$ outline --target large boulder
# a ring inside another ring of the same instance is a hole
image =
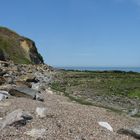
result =
[[[20,97],[24,97],[28,98],[35,99],[37,93],[38,92],[34,90],[26,87],[18,87],[11,89],[9,92],[11,96]]]
[[[18,97],[22,97],[29,98],[40,101],[44,101],[40,94],[39,95],[38,91],[32,89],[27,87],[16,87],[14,88],[10,90],[9,89],[9,94],[12,96]]]
[[[140,139],[140,125],[130,128],[123,128],[118,130],[117,132],[120,134],[130,135],[137,139]]]
[[[27,112],[22,111],[24,110],[18,109],[8,114],[2,121],[2,126],[1,127],[2,129],[8,126],[19,127],[26,125],[27,122],[32,119],[32,116]]]

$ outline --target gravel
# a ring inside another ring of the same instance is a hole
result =
[[[0,140],[35,140],[35,138],[25,134],[34,129],[46,130],[45,135],[42,139],[47,140],[134,140],[134,138],[126,135],[118,134],[117,131],[122,128],[126,128],[139,123],[140,122],[140,118],[132,118],[123,114],[119,114],[102,108],[91,106],[81,105],[77,103],[71,101],[66,97],[60,95],[56,95],[55,93],[46,91],[41,94],[44,98],[44,102],[40,102],[38,101],[25,98],[16,98],[16,97],[8,99],[3,102],[0,102],[0,113],[2,118],[7,114],[17,109],[21,109],[29,112],[34,117],[31,121],[24,126],[16,129],[16,128],[10,126],[5,128],[0,131]],[[42,118],[37,117],[35,111],[37,107],[47,108],[47,113],[46,117]],[[102,127],[97,123],[101,121],[107,122],[112,126],[113,132],[110,131]]]

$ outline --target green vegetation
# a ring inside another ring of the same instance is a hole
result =
[[[43,59],[41,55],[38,52],[34,42],[31,40],[27,38],[23,37],[19,35],[13,31],[9,29],[4,27],[0,27],[0,60],[11,60],[15,62],[13,63],[25,64],[29,64],[33,63],[34,64],[43,63]],[[28,51],[27,53],[26,49],[21,46],[21,41],[27,41],[27,43],[28,45],[24,47],[30,47],[27,49]]]
[[[129,93],[128,96],[132,98],[139,98],[140,100],[140,90],[138,89],[135,90],[135,89]]]
[[[129,109],[134,107],[130,102],[130,100],[134,100],[134,104],[136,99],[139,103],[140,97],[140,74],[138,73],[132,72],[112,71],[105,71],[101,72],[97,71],[61,71],[56,75],[55,80],[51,85],[52,89],[62,92],[71,99],[78,102],[82,104],[92,105],[96,105],[104,107],[106,107],[118,110],[118,108],[125,108]]]
[[[32,63],[26,58],[25,59],[25,55],[24,51],[21,50],[23,49],[18,48],[19,46],[18,42],[15,41],[17,40],[10,38],[5,38],[7,37],[3,38],[5,37],[0,37],[0,52],[4,54],[4,55],[7,59],[12,60],[16,63],[23,63],[28,64]]]

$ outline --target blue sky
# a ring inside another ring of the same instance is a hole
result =
[[[119,66],[123,66],[140,67],[140,0],[1,0],[0,9],[0,25],[8,27],[14,30],[20,34],[28,37],[34,40],[40,53],[42,54],[46,63],[53,66]]]

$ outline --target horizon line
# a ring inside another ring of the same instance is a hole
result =
[[[80,67],[85,68],[83,67],[87,68],[91,68],[89,67],[96,68],[140,68],[140,66],[74,66],[62,65],[64,66],[58,65],[50,65],[53,67],[59,67],[57,68],[62,67],[71,68],[72,67],[76,67],[76,68]]]

